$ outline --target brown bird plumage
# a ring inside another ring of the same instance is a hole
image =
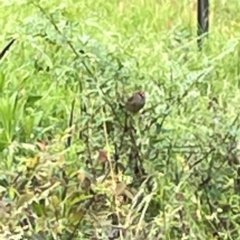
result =
[[[138,92],[133,95],[133,96],[128,99],[125,105],[126,109],[130,112],[132,113],[136,113],[140,111],[144,106],[146,101],[145,93],[141,91]]]

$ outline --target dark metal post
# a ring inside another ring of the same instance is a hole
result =
[[[208,32],[209,30],[209,0],[198,0],[198,8],[197,13],[198,11],[197,17],[198,25],[198,29],[197,33],[198,37],[197,41],[199,49],[201,50],[202,46],[203,38],[202,34],[203,35],[205,36]]]

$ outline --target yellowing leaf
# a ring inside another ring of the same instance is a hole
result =
[[[189,166],[187,162],[186,161],[182,156],[178,155],[177,158],[178,162],[180,162],[181,166],[182,164],[183,169],[185,172],[189,170]]]
[[[35,168],[36,166],[39,162],[39,158],[37,155],[36,157],[28,159],[26,159],[26,163],[25,163],[28,168]]]
[[[54,208],[55,208],[59,207],[61,202],[57,196],[54,195],[49,197],[49,201],[51,204],[51,206],[52,204]]]
[[[75,198],[69,203],[71,207],[72,206],[75,205],[77,203],[83,202],[85,200],[89,199],[93,197],[92,195],[87,195],[81,194],[80,196]]]
[[[21,144],[21,145],[24,149],[34,151],[36,151],[36,146],[32,144],[24,143]]]
[[[127,197],[132,200],[134,198],[133,194],[128,190],[126,188],[124,192]]]
[[[6,190],[6,188],[0,185],[0,193],[7,191]]]
[[[21,207],[25,204],[26,204],[30,203],[34,196],[35,196],[33,192],[31,192],[21,195],[17,202],[17,208]]]
[[[115,190],[115,194],[118,195],[123,194],[126,188],[126,184],[122,182],[118,182],[120,183],[117,183]]]
[[[10,187],[8,193],[10,198],[13,199],[15,198],[16,190],[16,189],[11,186]]]

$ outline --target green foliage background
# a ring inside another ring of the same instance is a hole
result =
[[[240,210],[239,119],[239,77],[240,2],[235,0],[223,1],[211,0],[210,34],[200,53],[196,47],[196,1],[155,0],[69,1],[22,1],[0,1],[1,49],[14,37],[15,42],[0,63],[0,193],[1,239],[114,239],[115,234],[122,239],[240,239],[239,214]],[[119,106],[138,89],[146,91],[147,103],[142,112],[135,116],[128,116],[130,125],[126,129],[124,109]]]

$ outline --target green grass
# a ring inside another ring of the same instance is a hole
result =
[[[115,224],[112,213],[118,216],[120,225],[124,228],[122,239],[240,239],[239,216],[239,142],[240,110],[239,77],[240,2],[211,0],[210,35],[199,53],[196,42],[196,13],[197,1],[154,0],[92,1],[0,1],[1,27],[0,42],[1,50],[13,38],[18,39],[0,62],[0,148],[1,164],[0,191],[1,239],[106,239],[111,224]],[[147,102],[142,114],[134,115],[129,131],[124,132],[125,114],[118,104],[138,90],[145,90],[147,97]],[[70,147],[64,148],[69,135],[71,139]],[[73,116],[72,124],[68,123],[72,112]],[[102,238],[96,236],[101,233]]]

